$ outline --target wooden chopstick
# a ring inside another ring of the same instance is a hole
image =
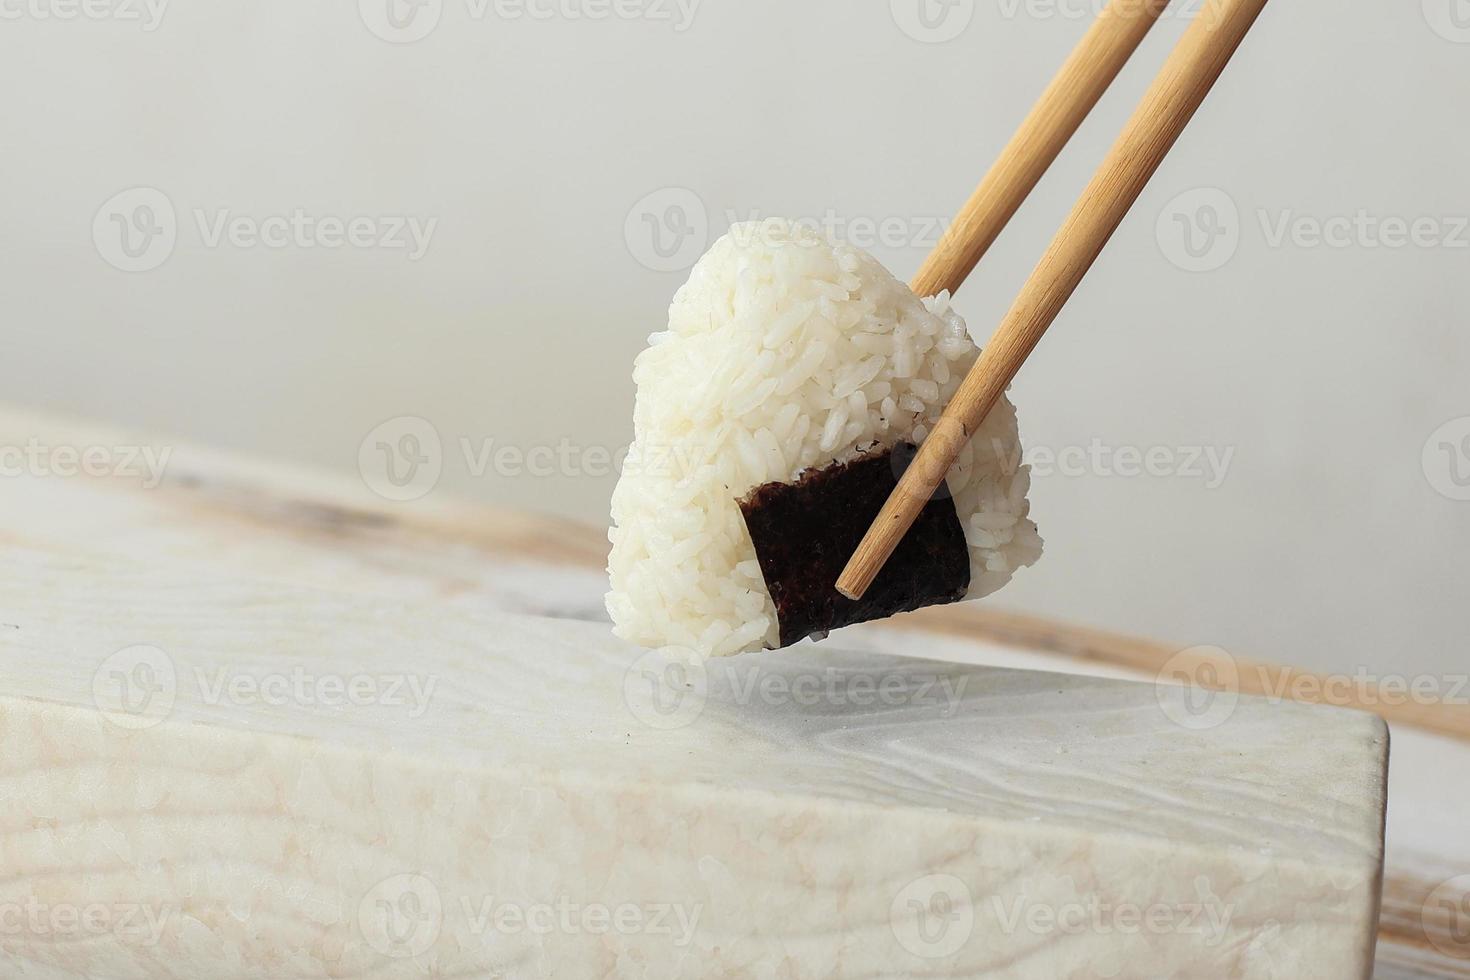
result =
[[[1205,98],[1268,0],[1206,0],[1070,215],[848,563],[837,583],[838,592],[855,600],[865,592],[946,475],[961,449],[984,419],[1075,290]]]
[[[994,164],[927,258],[910,285],[920,298],[957,291],[1040,180],[1167,7],[1169,0],[1111,0],[1067,59]]]

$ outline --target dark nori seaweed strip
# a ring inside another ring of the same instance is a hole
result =
[[[846,463],[806,472],[795,484],[769,483],[756,488],[739,502],[766,583],[778,615],[781,647],[811,636],[821,637],[833,629],[963,598],[970,583],[969,553],[961,524],[947,489],[941,485],[861,601],[848,600],[834,586],[845,564],[880,511],[917,449],[905,443],[890,451],[865,455]]]

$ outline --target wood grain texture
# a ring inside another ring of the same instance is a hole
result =
[[[1072,625],[977,604],[937,607],[892,620],[897,627],[969,636],[1061,654],[1075,661],[1129,669],[1143,676],[1157,676],[1167,669],[1189,677],[1194,684],[1239,693],[1372,711],[1394,724],[1407,725],[1470,742],[1470,706],[1419,701],[1402,693],[1386,693],[1370,680],[1345,676],[1330,676],[1237,656],[1210,647],[1184,649],[1164,643]]]
[[[145,446],[173,450],[167,475],[155,490],[123,478],[0,478],[0,554],[30,548],[63,557],[193,566],[203,575],[222,570],[307,588],[337,589],[476,610],[497,609],[600,620],[606,546],[601,528],[435,498],[422,505],[394,504],[372,495],[356,477],[338,477],[91,424],[71,423],[31,411],[0,408],[0,445]],[[1470,809],[1470,762],[1470,713],[1463,704],[1401,707],[1370,705],[1395,726],[1394,803],[1390,811],[1389,871],[1381,951],[1387,977],[1470,977],[1463,960],[1439,952],[1452,932],[1431,943],[1412,898],[1470,871],[1470,840],[1463,832]],[[1003,610],[988,603],[918,612],[841,640],[846,645],[1029,668],[1149,679],[1157,675],[1178,647]]]
[[[32,438],[53,446],[147,446],[170,453],[167,472],[157,488],[142,489],[136,480],[121,478],[0,478],[0,544],[67,555],[184,562],[303,585],[490,606],[495,608],[601,619],[602,570],[607,556],[606,531],[574,521],[462,502],[440,493],[409,505],[387,501],[369,492],[360,480],[91,424],[75,423],[0,405],[0,445],[23,445]],[[1125,670],[1138,677],[1157,677],[1181,647],[1006,610],[987,602],[928,609],[889,620],[888,627],[1061,656],[1076,665]],[[1470,742],[1470,706],[1459,704],[1392,704],[1369,685],[1345,695],[1330,677],[1240,657],[1249,668],[1241,678],[1241,693],[1264,694],[1283,689],[1291,700],[1321,690],[1323,703],[1374,711],[1393,724],[1410,725]],[[1306,681],[1281,685],[1282,676]]]
[[[1206,0],[1121,135],[962,383],[940,419],[838,580],[837,590],[853,599],[863,594],[954,463],[960,451],[987,416],[1076,289],[1209,92],[1264,7],[1267,0]]]
[[[1380,925],[1383,940],[1381,966],[1395,968],[1410,977],[1470,978],[1470,873],[1453,879],[1431,881],[1411,875],[1399,875],[1386,882]],[[1396,975],[1380,969],[1379,979]]]
[[[0,962],[53,979],[119,975],[120,965],[204,980],[290,976],[743,977],[774,961],[790,979],[858,976],[1019,979],[1080,974],[1102,961],[1119,980],[1181,975],[1354,980],[1368,977],[1381,874],[1387,730],[1370,714],[1247,699],[1205,727],[1189,722],[1185,700],[1147,685],[807,647],[779,657],[753,656],[685,666],[613,639],[602,625],[483,613],[273,584],[12,552],[0,578],[0,799],[21,804],[0,808],[0,908],[141,903],[159,912],[159,933],[130,943],[111,933],[78,943],[61,923],[0,930]],[[520,909],[554,901],[574,908],[669,907],[692,913],[682,940],[559,924],[541,934],[477,929],[471,915],[486,896]],[[444,909],[410,958],[377,919],[383,884],[421,876],[414,906]],[[928,904],[937,886],[963,917],[935,932]],[[1133,930],[1128,908],[1168,923]]]

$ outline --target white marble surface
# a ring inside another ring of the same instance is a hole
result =
[[[155,568],[12,554],[0,574],[0,950],[6,975],[31,978],[680,977],[1230,977],[1355,978],[1369,975],[1381,864],[1385,729],[1374,717],[1241,699],[1226,716],[1187,713],[1177,689],[840,652],[818,646],[689,672],[610,639],[604,625],[543,620],[168,573]]]

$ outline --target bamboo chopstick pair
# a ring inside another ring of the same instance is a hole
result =
[[[1207,95],[1268,0],[1205,0],[1124,130],[881,511],[837,581],[837,590],[852,600],[863,595],[945,477],[952,464],[1064,306]],[[1112,0],[1057,75],[915,278],[911,288],[921,297],[957,290],[1048,168],[1167,6],[1168,0]]]

